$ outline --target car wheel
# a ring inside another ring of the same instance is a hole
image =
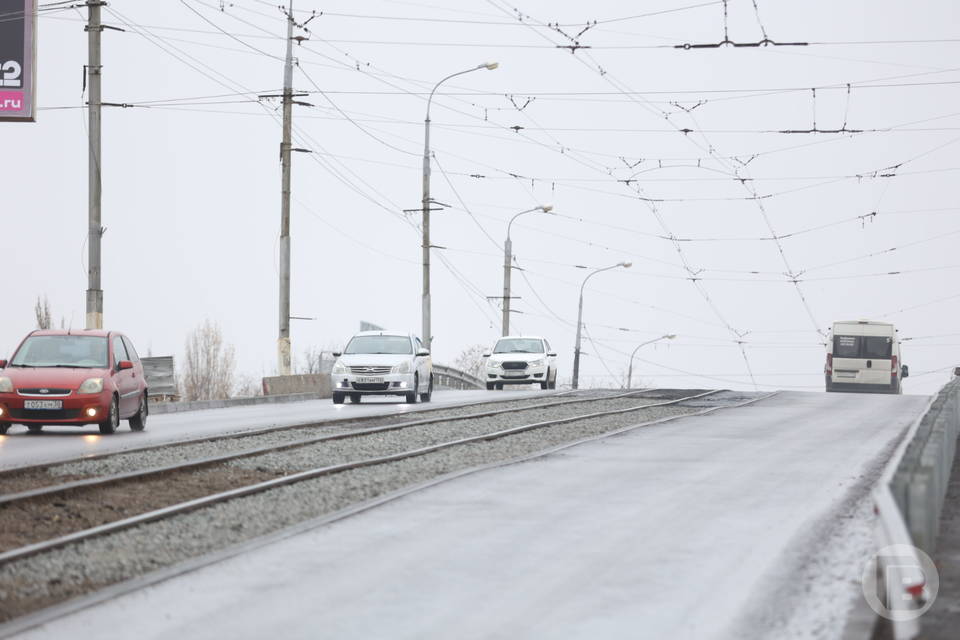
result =
[[[110,434],[114,433],[119,425],[120,420],[119,415],[118,399],[114,396],[111,402],[107,421],[99,423],[99,429],[101,434]]]
[[[29,433],[33,434],[37,434],[42,433],[43,425],[33,424],[27,425]]]
[[[11,425],[11,423],[0,423],[0,435],[2,435],[6,434]]]
[[[495,383],[489,382],[487,383],[486,384],[486,388],[488,391],[496,389],[495,388]]]
[[[549,388],[550,380],[550,373],[549,368],[546,373],[546,375],[545,379],[541,382],[540,383],[540,387],[542,390],[546,390]]]
[[[418,402],[419,396],[418,392],[419,386],[419,380],[418,375],[415,375],[413,388],[414,390],[405,394],[405,400],[407,404],[414,404]]]
[[[351,393],[350,395],[350,399],[351,403],[356,404],[362,403],[361,402],[362,395],[359,393]]]
[[[553,377],[550,381],[549,379],[548,389],[556,389],[557,383],[557,374],[555,370],[554,373]]]
[[[148,396],[146,390],[140,399],[140,406],[137,413],[128,420],[131,431],[140,432],[144,430],[146,426],[147,419],[149,412]]]
[[[345,399],[345,394],[341,393],[334,392],[332,395],[332,400],[334,404],[343,404]]]
[[[426,393],[420,394],[420,398],[421,402],[430,402],[432,398],[433,386],[433,378],[431,373],[428,389]]]

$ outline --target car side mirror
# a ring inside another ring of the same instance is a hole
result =
[[[909,367],[906,365],[902,365],[901,370],[901,378],[904,378],[909,377]]]
[[[488,358],[492,356],[491,352],[487,351],[482,354],[483,359],[484,358]]]
[[[342,355],[342,352],[340,351],[336,351],[332,352],[332,354],[333,357],[338,358]]]
[[[122,360],[117,363],[117,370],[119,371],[133,369],[133,363],[128,360]]]
[[[556,357],[557,355],[557,353],[555,352],[550,352],[546,355],[549,357]]]
[[[426,349],[421,349],[417,351],[416,355],[419,356],[425,357],[430,355],[430,351]]]
[[[0,359],[0,369],[6,368],[8,361],[4,359]]]

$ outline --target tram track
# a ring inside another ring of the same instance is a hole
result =
[[[92,491],[85,503],[109,504],[117,495],[97,492],[122,489],[124,481],[13,500],[0,505],[0,520],[4,511],[19,511],[29,533],[15,544],[8,540],[0,557],[0,592],[29,582],[29,587],[0,609],[0,621],[167,566],[248,540],[448,473],[532,453],[587,436],[595,436],[628,426],[702,413],[702,400],[719,392],[640,391],[583,399],[594,406],[577,407],[585,402],[565,402],[539,409],[539,419],[529,419],[522,410],[504,410],[486,418],[463,417],[420,426],[457,437],[414,435],[409,425],[339,434],[296,447],[240,456],[182,473],[188,475],[216,470],[239,480],[210,486],[220,490],[195,493],[183,500],[167,499],[129,517],[105,518],[103,522],[53,535],[42,533],[47,518],[30,520],[31,511],[41,502],[54,509],[81,502],[82,491]],[[155,486],[176,486],[172,474],[154,473]],[[326,454],[323,464],[304,469],[297,466]],[[485,423],[474,433],[463,431],[466,422]],[[633,403],[629,406],[597,408],[603,402]],[[349,450],[333,451],[331,445],[350,444]],[[192,486],[202,485],[203,476],[193,476]],[[301,458],[296,462],[284,462],[292,452]],[[365,450],[379,451],[379,455],[355,455]],[[52,572],[52,581],[34,580]]]

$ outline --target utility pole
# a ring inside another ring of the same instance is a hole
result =
[[[502,336],[509,336],[511,290],[512,252],[512,242],[508,234],[504,244],[504,270],[502,306]]]
[[[86,293],[86,321],[85,325],[87,329],[103,329],[103,292],[101,286],[101,241],[103,233],[101,211],[102,178],[101,167],[101,80],[102,76],[101,55],[101,36],[103,29],[101,22],[101,6],[106,3],[99,0],[87,0],[88,22],[85,28],[88,34],[88,63],[86,69],[88,92],[88,147],[88,287]]]
[[[280,281],[279,304],[278,375],[291,375],[290,310],[290,271],[291,253],[290,230],[291,154],[292,105],[292,75],[293,71],[292,52],[294,18],[293,17],[293,0],[289,0],[286,55],[284,70],[282,105],[283,114],[281,152],[282,177],[281,196],[281,226],[279,242],[279,275]]]
[[[504,279],[502,301],[502,335],[505,336],[509,335],[511,304],[512,297],[511,292],[512,250],[512,242],[510,234],[513,222],[519,217],[525,214],[540,211],[546,213],[552,212],[553,205],[541,205],[515,214],[510,220],[507,227],[507,233],[504,245]]]

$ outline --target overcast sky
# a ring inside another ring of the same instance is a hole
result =
[[[425,94],[445,75],[491,60],[501,68],[464,75],[443,85],[433,105],[433,197],[451,207],[433,217],[433,303],[434,361],[448,363],[472,343],[493,343],[501,325],[497,296],[502,289],[502,242],[512,213],[550,203],[558,215],[530,214],[515,222],[512,235],[516,257],[514,333],[544,334],[561,354],[561,379],[570,377],[579,285],[589,269],[632,260],[634,268],[598,274],[585,289],[583,385],[621,385],[629,354],[638,343],[672,332],[676,341],[641,348],[634,375],[655,386],[823,389],[823,334],[834,320],[869,318],[896,323],[913,376],[904,383],[907,393],[932,393],[960,360],[958,153],[960,146],[958,9],[955,2],[729,0],[727,29],[732,42],[810,42],[806,47],[676,49],[676,43],[719,43],[724,37],[724,3],[687,1],[581,2],[483,0],[439,2],[301,0],[295,4],[300,22],[323,9],[299,34],[310,38],[296,48],[295,88],[310,106],[295,107],[295,145],[313,152],[293,155],[292,313],[315,321],[292,321],[293,351],[344,344],[363,319],[393,329],[420,333],[419,215],[402,212],[419,206]],[[142,353],[181,355],[186,334],[207,317],[220,323],[245,375],[270,375],[276,366],[280,185],[278,104],[256,96],[279,91],[286,20],[274,1],[114,1],[104,11],[104,22],[125,30],[103,32],[103,100],[140,106],[105,109],[103,131],[103,281],[106,326],[128,332]],[[31,327],[36,296],[47,295],[57,320],[83,327],[86,280],[87,175],[83,72],[86,59],[85,9],[41,13],[38,38],[38,121],[34,124],[0,123],[4,287],[0,348],[7,355]],[[814,128],[842,133],[780,133]]]

